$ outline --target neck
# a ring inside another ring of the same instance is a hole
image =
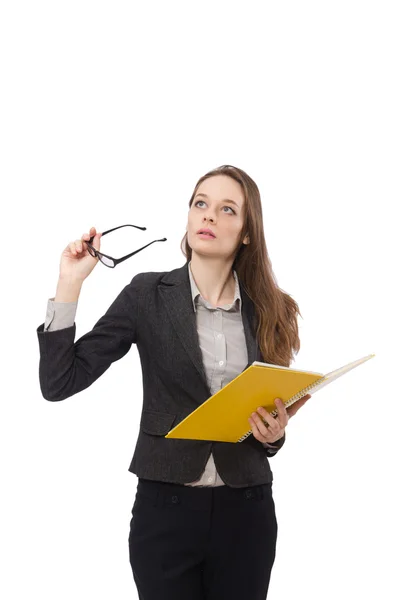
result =
[[[202,296],[216,306],[221,303],[223,299],[234,298],[235,282],[232,271],[233,258],[226,260],[217,258],[201,256],[193,252],[190,265],[192,274],[196,284]]]

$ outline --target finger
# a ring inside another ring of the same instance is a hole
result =
[[[267,442],[266,438],[260,431],[257,424],[256,423],[253,418],[249,418],[249,421],[254,437],[261,442]]]
[[[75,240],[75,246],[77,253],[81,253],[83,250],[82,244],[81,240],[77,239],[79,240]]]
[[[269,423],[267,420],[267,417],[265,420],[270,424],[268,428],[265,423],[264,423],[260,415],[256,413],[252,413],[251,417],[254,421],[259,431],[264,437],[268,437],[269,435],[273,436],[278,434],[280,430],[280,425],[277,420],[273,419],[274,425]]]
[[[83,237],[80,241],[80,246],[82,249],[82,251],[86,251],[88,247],[87,245],[89,242],[89,235],[87,234],[85,234],[83,235],[87,237],[84,240]]]
[[[269,427],[276,431],[279,426],[279,421],[274,417],[267,411],[263,407],[259,407],[257,408],[257,412],[269,425]]]
[[[289,418],[288,413],[284,403],[280,398],[276,398],[275,401],[276,406],[278,414],[277,419],[279,422],[282,428],[286,428],[284,427],[288,424],[288,420]]]
[[[90,239],[95,237],[96,233],[96,230],[93,226],[88,233],[86,232],[83,233],[81,237],[81,240],[84,241],[89,242]]]
[[[92,241],[91,244],[93,247],[95,249],[99,251],[100,245],[100,241],[102,234],[97,232]]]
[[[310,397],[305,396],[300,399],[296,402],[290,407],[288,409],[288,413],[289,417],[291,417],[295,415],[298,411],[307,401],[307,400],[312,396],[308,395]]]

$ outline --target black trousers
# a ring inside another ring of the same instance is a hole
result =
[[[243,488],[232,488],[228,486],[199,488],[148,480],[139,478],[130,526],[129,543],[130,564],[140,600],[252,600],[266,600],[271,572],[275,557],[277,533],[278,528],[272,492],[272,483]]]

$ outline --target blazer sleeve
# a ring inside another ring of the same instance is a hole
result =
[[[75,341],[76,327],[75,321],[72,326],[52,331],[44,329],[44,322],[37,329],[40,355],[39,364],[39,379],[42,396],[47,400],[52,401],[63,400],[87,388],[95,381],[116,361],[121,359],[128,351],[137,338],[139,275],[136,275],[129,284],[125,286],[102,317],[95,324],[93,329]]]
[[[47,303],[47,308],[44,326],[44,331],[53,331],[55,330],[73,326],[77,309],[78,302],[55,302],[55,298],[50,298]]]
[[[281,448],[284,444],[286,439],[285,431],[284,434],[280,439],[275,442],[272,442],[271,447],[265,448],[267,457],[270,457],[275,455]]]

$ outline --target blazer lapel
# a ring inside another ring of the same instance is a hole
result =
[[[196,324],[196,315],[194,311],[188,269],[187,261],[183,267],[168,272],[161,280],[158,286],[165,308],[168,313],[180,341],[202,380],[209,396],[211,395],[204,368]],[[247,347],[248,363],[244,370],[254,361],[258,359],[259,347],[255,338],[253,324],[255,317],[254,305],[246,293],[241,283],[239,281],[242,301],[242,317]]]

